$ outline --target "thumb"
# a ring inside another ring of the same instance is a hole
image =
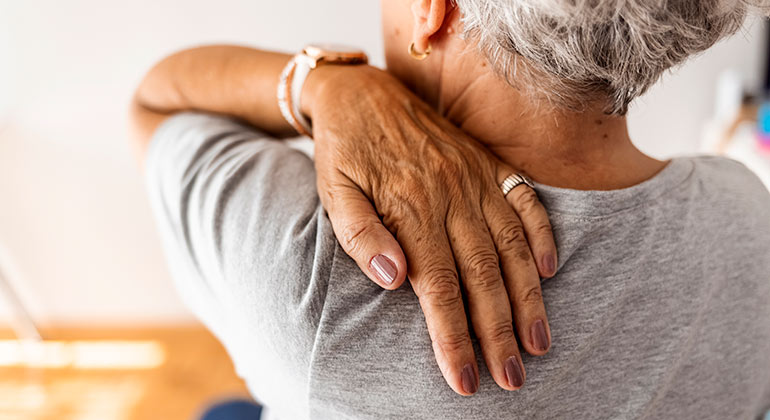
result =
[[[358,187],[347,178],[336,183],[331,194],[326,195],[329,201],[326,205],[327,211],[337,238],[345,252],[354,259],[362,271],[373,281],[382,287],[390,290],[397,289],[405,281],[407,269],[406,259],[400,246],[393,236],[383,225],[371,203]]]

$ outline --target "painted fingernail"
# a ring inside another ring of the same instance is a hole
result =
[[[523,372],[520,364],[515,355],[505,361],[505,371],[508,382],[511,387],[515,388],[519,388],[523,386],[524,380]]]
[[[546,272],[550,275],[556,274],[555,273],[556,268],[555,265],[556,265],[555,258],[552,254],[548,254],[543,257],[543,264]]]
[[[379,254],[372,258],[370,262],[370,270],[375,274],[378,279],[387,285],[392,284],[397,274],[397,269],[394,263],[387,257],[381,254]]]
[[[531,330],[531,336],[533,344],[536,350],[543,351],[547,350],[549,346],[549,342],[547,334],[543,320],[538,320],[533,323]]]
[[[465,392],[469,394],[474,394],[478,388],[476,375],[474,370],[471,364],[466,364],[462,372],[462,385]]]

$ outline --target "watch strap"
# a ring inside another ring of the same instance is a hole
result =
[[[312,137],[312,123],[301,111],[301,96],[306,79],[312,70],[322,64],[345,64],[349,65],[366,64],[369,60],[363,51],[342,47],[338,49],[329,46],[309,45],[301,53],[294,56],[287,64],[282,72],[278,87],[278,101],[281,112],[285,119],[301,134]]]
[[[296,55],[286,65],[281,74],[277,90],[277,95],[279,107],[283,116],[298,133],[303,135],[312,136],[312,130],[309,122],[300,111],[301,91],[308,74],[310,70],[309,66],[299,65],[300,55]],[[294,78],[299,74],[300,78]]]
[[[301,97],[304,85],[307,78],[315,63],[310,58],[303,54],[298,54],[295,58],[296,64],[291,86],[291,100],[292,110],[295,117],[309,135],[312,137],[312,126],[310,122],[301,111]]]

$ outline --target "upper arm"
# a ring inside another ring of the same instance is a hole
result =
[[[174,113],[195,110],[235,116],[275,135],[287,136],[296,133],[283,117],[275,97],[281,72],[291,57],[285,54],[232,45],[211,45],[186,49],[167,56],[154,65],[147,73],[137,88],[131,106],[131,123],[135,148],[142,161],[154,130]]]
[[[173,117],[161,125],[147,150],[146,175],[151,202],[178,289],[189,306],[219,337],[231,353],[239,369],[267,369],[281,365],[289,378],[304,380],[323,302],[326,284],[336,243],[316,192],[313,163],[307,156],[234,121],[202,114],[183,114]],[[253,360],[256,354],[265,366],[244,366],[241,360]],[[250,355],[239,357],[239,352],[246,348]]]

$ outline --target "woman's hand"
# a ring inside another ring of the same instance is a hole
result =
[[[468,332],[461,290],[466,292],[472,325],[479,338],[487,365],[498,384],[507,389],[517,389],[524,380],[512,322],[526,351],[532,354],[544,354],[551,342],[537,274],[547,278],[555,273],[556,253],[547,216],[532,189],[518,186],[504,199],[497,185],[514,170],[503,165],[475,141],[435,113],[387,73],[368,66],[323,66],[310,73],[303,91],[303,108],[314,122],[319,193],[343,248],[375,282],[390,290],[401,285],[408,274],[424,312],[439,366],[451,387],[461,394],[472,394],[478,387],[478,372]],[[290,55],[233,46],[206,46],[174,53],[152,68],[137,91],[133,106],[138,150],[145,151],[151,135],[163,119],[180,111],[197,110],[239,117],[260,129],[279,136],[292,134],[292,127],[285,121],[272,93],[277,91],[279,77]]]
[[[467,295],[469,315],[490,372],[501,387],[512,390],[520,388],[525,376],[513,328],[527,353],[545,355],[550,345],[550,333],[540,289],[540,277],[551,277],[555,273],[556,251],[547,214],[531,188],[520,185],[504,198],[498,184],[514,171],[416,97],[391,75],[370,66],[325,66],[313,71],[303,92],[303,108],[312,119],[319,195],[342,247],[371,279],[388,290],[399,287],[408,275],[425,315],[438,364],[449,385],[459,394],[470,395],[478,389],[478,370],[469,335],[461,290]]]

